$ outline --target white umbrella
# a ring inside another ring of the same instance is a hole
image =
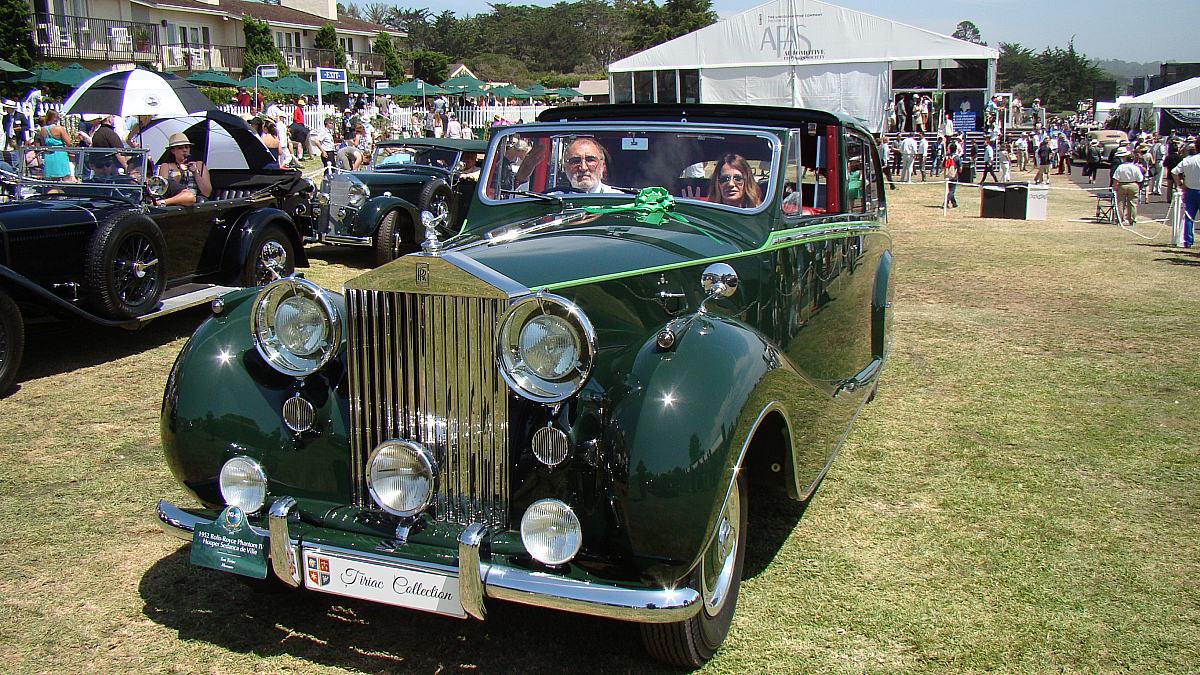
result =
[[[164,157],[171,135],[182,132],[192,144],[191,157],[204,161],[209,169],[249,169],[257,171],[277,161],[243,118],[220,111],[210,111],[203,114],[155,119],[142,130],[140,145],[149,152],[150,159],[157,163]]]
[[[127,70],[101,72],[88,79],[77,88],[63,106],[64,114],[94,114],[175,116],[217,110],[216,106],[193,85],[185,80],[174,75],[157,73],[138,68]]]

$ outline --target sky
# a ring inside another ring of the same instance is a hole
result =
[[[1200,62],[1200,0],[1155,0],[1151,2],[1133,2],[1112,0],[837,0],[834,4],[948,35],[952,33],[959,21],[970,20],[980,29],[983,40],[997,48],[999,42],[1013,42],[1040,51],[1048,46],[1065,48],[1073,36],[1076,49],[1091,58],[1144,62],[1159,61]],[[431,11],[438,12],[449,9],[460,15],[487,12],[490,8],[486,0],[443,0]],[[713,0],[713,7],[721,17],[731,16],[763,4],[758,0]],[[508,4],[554,5],[555,0],[507,0]],[[415,0],[384,0],[403,7],[426,6]],[[367,4],[367,0],[358,0],[357,4]]]

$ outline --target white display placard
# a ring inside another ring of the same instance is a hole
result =
[[[324,550],[306,548],[303,552],[305,585],[308,589],[463,618],[467,617],[459,600],[457,576],[400,564],[384,564],[341,555]]]

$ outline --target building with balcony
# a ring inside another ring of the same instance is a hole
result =
[[[240,77],[245,49],[243,17],[249,16],[268,22],[288,69],[302,76],[314,73],[316,68],[334,66],[334,51],[314,48],[316,31],[331,23],[347,58],[346,67],[350,75],[366,82],[383,76],[382,60],[371,52],[373,41],[381,30],[396,38],[405,38],[405,33],[337,13],[336,0],[47,0],[32,0],[34,40],[44,61],[79,62],[93,71],[131,62],[186,76],[190,72],[212,69]]]

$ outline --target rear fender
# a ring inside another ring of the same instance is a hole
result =
[[[231,232],[230,238],[226,245],[222,260],[222,276],[239,275],[244,262],[251,254],[255,237],[263,230],[272,225],[277,225],[285,232],[292,244],[296,260],[295,267],[308,267],[309,263],[303,248],[303,242],[293,220],[283,211],[275,208],[264,208],[251,211],[243,215]]]

